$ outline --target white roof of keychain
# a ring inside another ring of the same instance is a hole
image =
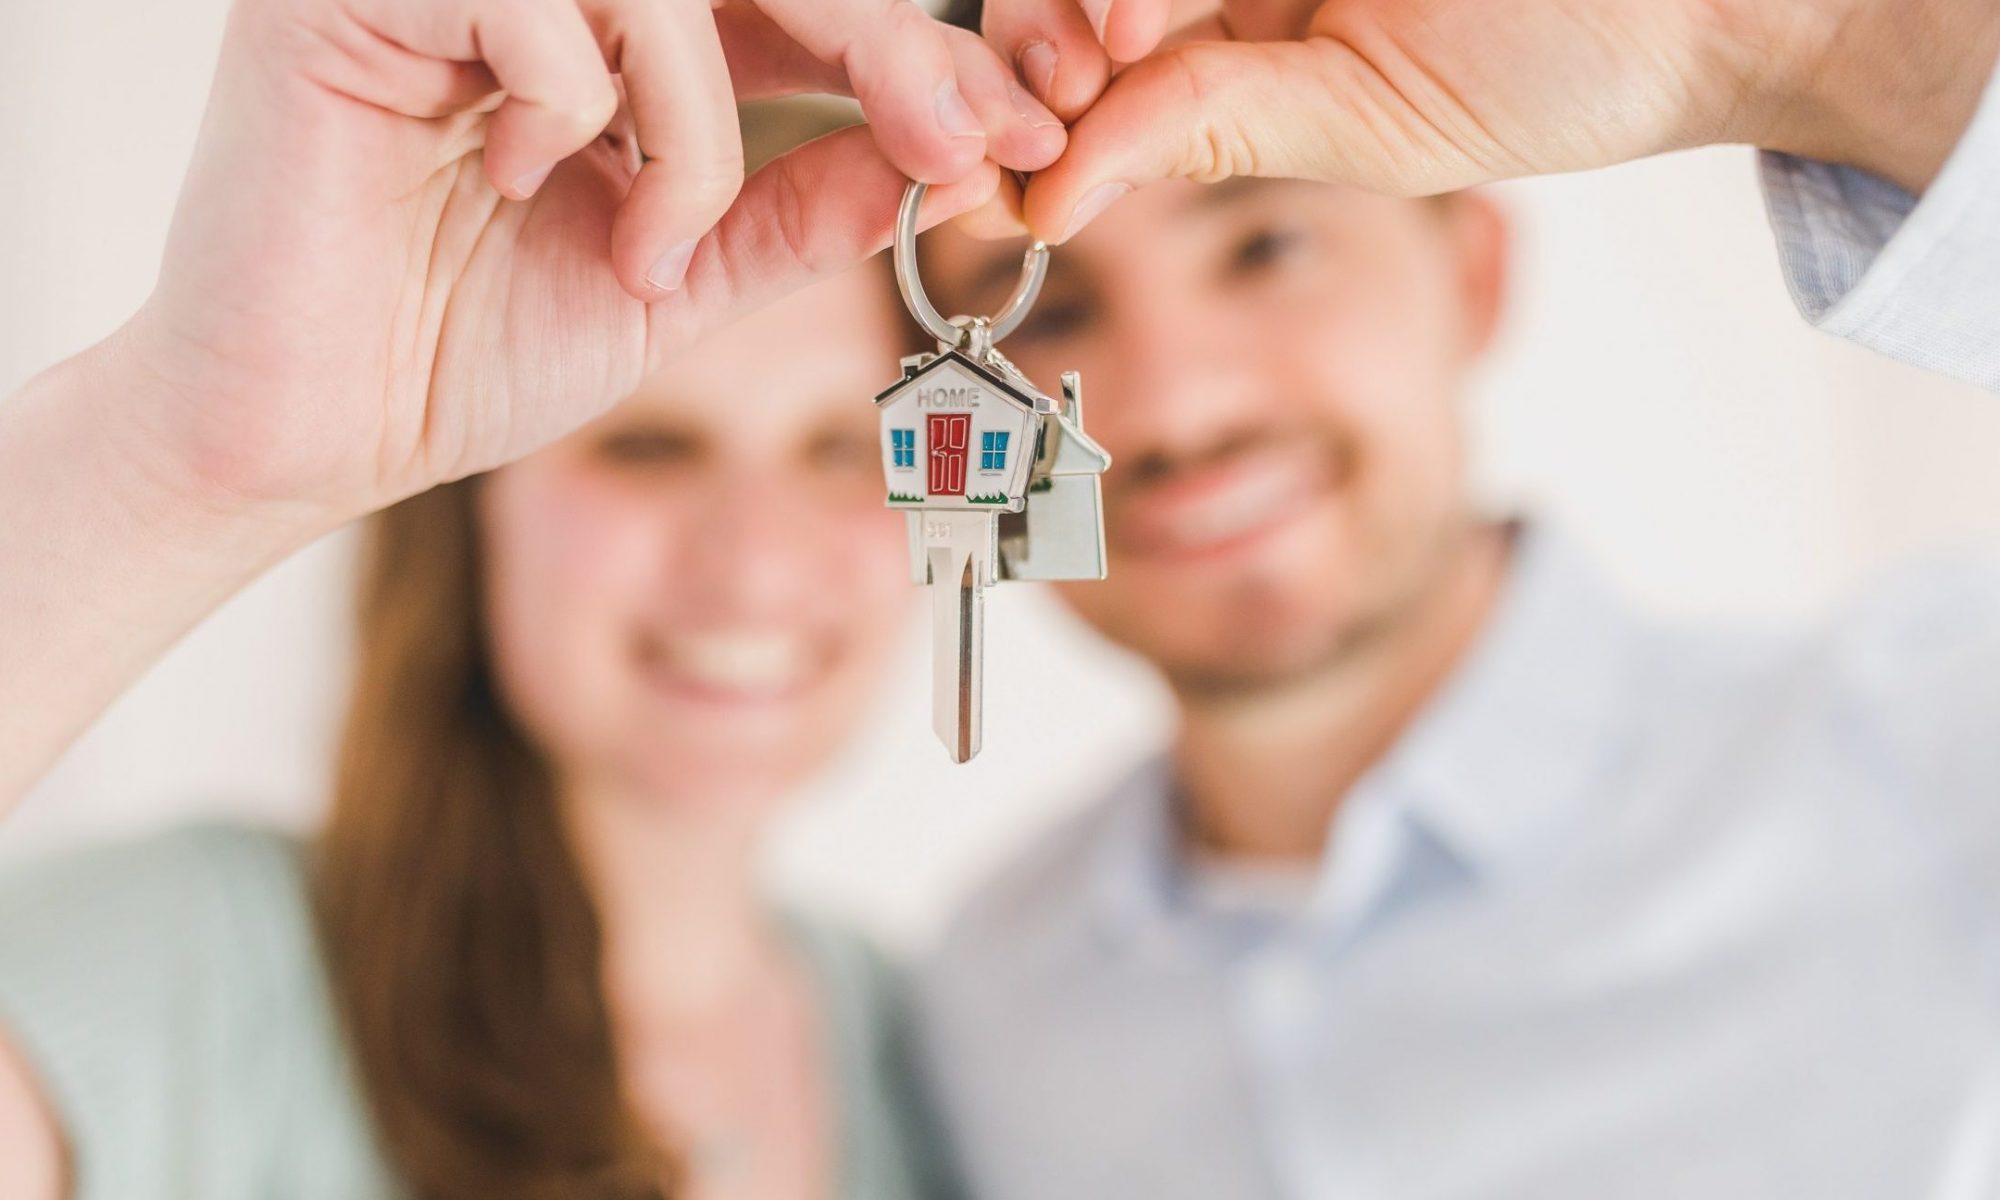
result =
[[[952,350],[932,356],[918,356],[904,360],[904,377],[876,395],[875,401],[878,406],[886,406],[926,376],[942,369],[952,368],[962,375],[972,375],[971,382],[985,384],[1031,412],[1049,416],[1056,411],[1055,403],[1023,380],[1011,379],[999,372],[987,368],[956,350]]]

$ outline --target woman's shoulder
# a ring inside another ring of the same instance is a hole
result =
[[[300,843],[292,835],[250,824],[206,821],[44,855],[0,870],[0,938],[10,942],[88,942],[102,950],[106,938],[146,957],[195,955],[227,946],[251,953],[281,949],[311,939]]]
[[[320,987],[321,971],[298,841],[284,834],[248,825],[204,822],[52,853],[0,869],[0,1014],[23,1038],[39,1031],[58,1041],[87,1035],[108,1047],[126,1038],[172,1037],[180,1023],[225,1021],[243,1036],[285,1019]]]
[[[786,920],[815,975],[837,1075],[846,1156],[842,1194],[851,1197],[944,1200],[961,1195],[936,1115],[932,1112],[915,1053],[906,974],[901,963],[873,939],[850,925],[793,913]]]
[[[363,1113],[350,1085],[341,1037],[328,1002],[300,841],[289,834],[250,825],[206,822],[53,854],[0,870],[0,1022],[27,1059],[65,1131],[84,1196],[165,1200],[369,1194],[354,1183],[379,1179]],[[181,1165],[171,1179],[157,1168],[167,1160]]]
[[[35,887],[63,887],[86,883],[122,891],[161,888],[171,891],[190,885],[269,883],[298,873],[301,843],[296,836],[249,822],[208,819],[177,824],[152,831],[69,846],[11,862],[0,870],[0,889],[10,894]]]
[[[905,974],[902,964],[885,951],[876,940],[853,925],[823,917],[791,911],[785,914],[786,925],[801,948],[822,990],[829,993],[872,1027],[895,1022],[904,1006]]]

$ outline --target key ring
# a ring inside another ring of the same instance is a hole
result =
[[[1016,329],[1027,316],[1041,289],[1047,273],[1049,256],[1047,244],[1037,239],[1024,254],[1022,275],[1016,287],[997,313],[972,323],[959,323],[945,318],[927,297],[917,268],[916,243],[919,208],[929,185],[914,181],[907,187],[898,214],[894,251],[894,267],[899,290],[910,313],[924,329],[946,345],[958,347],[964,343],[970,324],[983,325],[988,347]]]

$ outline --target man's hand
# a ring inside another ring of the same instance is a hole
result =
[[[1166,0],[989,0],[985,32],[1058,113],[1079,117],[1063,158],[1035,178],[1024,199],[1026,220],[1042,237],[1062,240],[1130,186],[1169,176],[1211,181],[1237,175],[1315,178],[1398,194],[1435,193],[1501,178],[1591,168],[1699,144],[1741,142],[1852,163],[1918,192],[1929,184],[1967,124],[2000,52],[2000,4],[1977,0],[1232,0],[1157,48],[1167,26]],[[1110,59],[1138,61],[1111,78]]]

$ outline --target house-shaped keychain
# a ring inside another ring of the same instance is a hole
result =
[[[996,352],[981,363],[955,350],[903,359],[903,378],[877,396],[889,507],[908,510],[912,574],[915,583],[932,583],[922,513],[928,511],[989,513],[997,523],[998,579],[1055,581],[1104,578],[1105,564],[1100,477],[1110,464],[1109,455],[1083,431],[1079,377],[1073,372],[1063,374],[1061,404],[1042,394]]]
[[[912,579],[929,590],[932,616],[933,727],[955,762],[967,762],[979,752],[982,726],[983,590],[1002,580],[1082,580],[1103,578],[1106,569],[1100,480],[1111,459],[1083,430],[1081,384],[1075,372],[1063,374],[1060,403],[1039,392],[994,346],[1025,317],[1047,275],[1048,247],[1035,241],[1024,254],[1022,279],[994,316],[947,319],[928,301],[916,268],[916,228],[926,185],[913,182],[905,192],[896,225],[895,264],[899,291],[918,324],[938,339],[939,352],[904,358],[901,378],[877,396],[888,506],[906,511]]]

